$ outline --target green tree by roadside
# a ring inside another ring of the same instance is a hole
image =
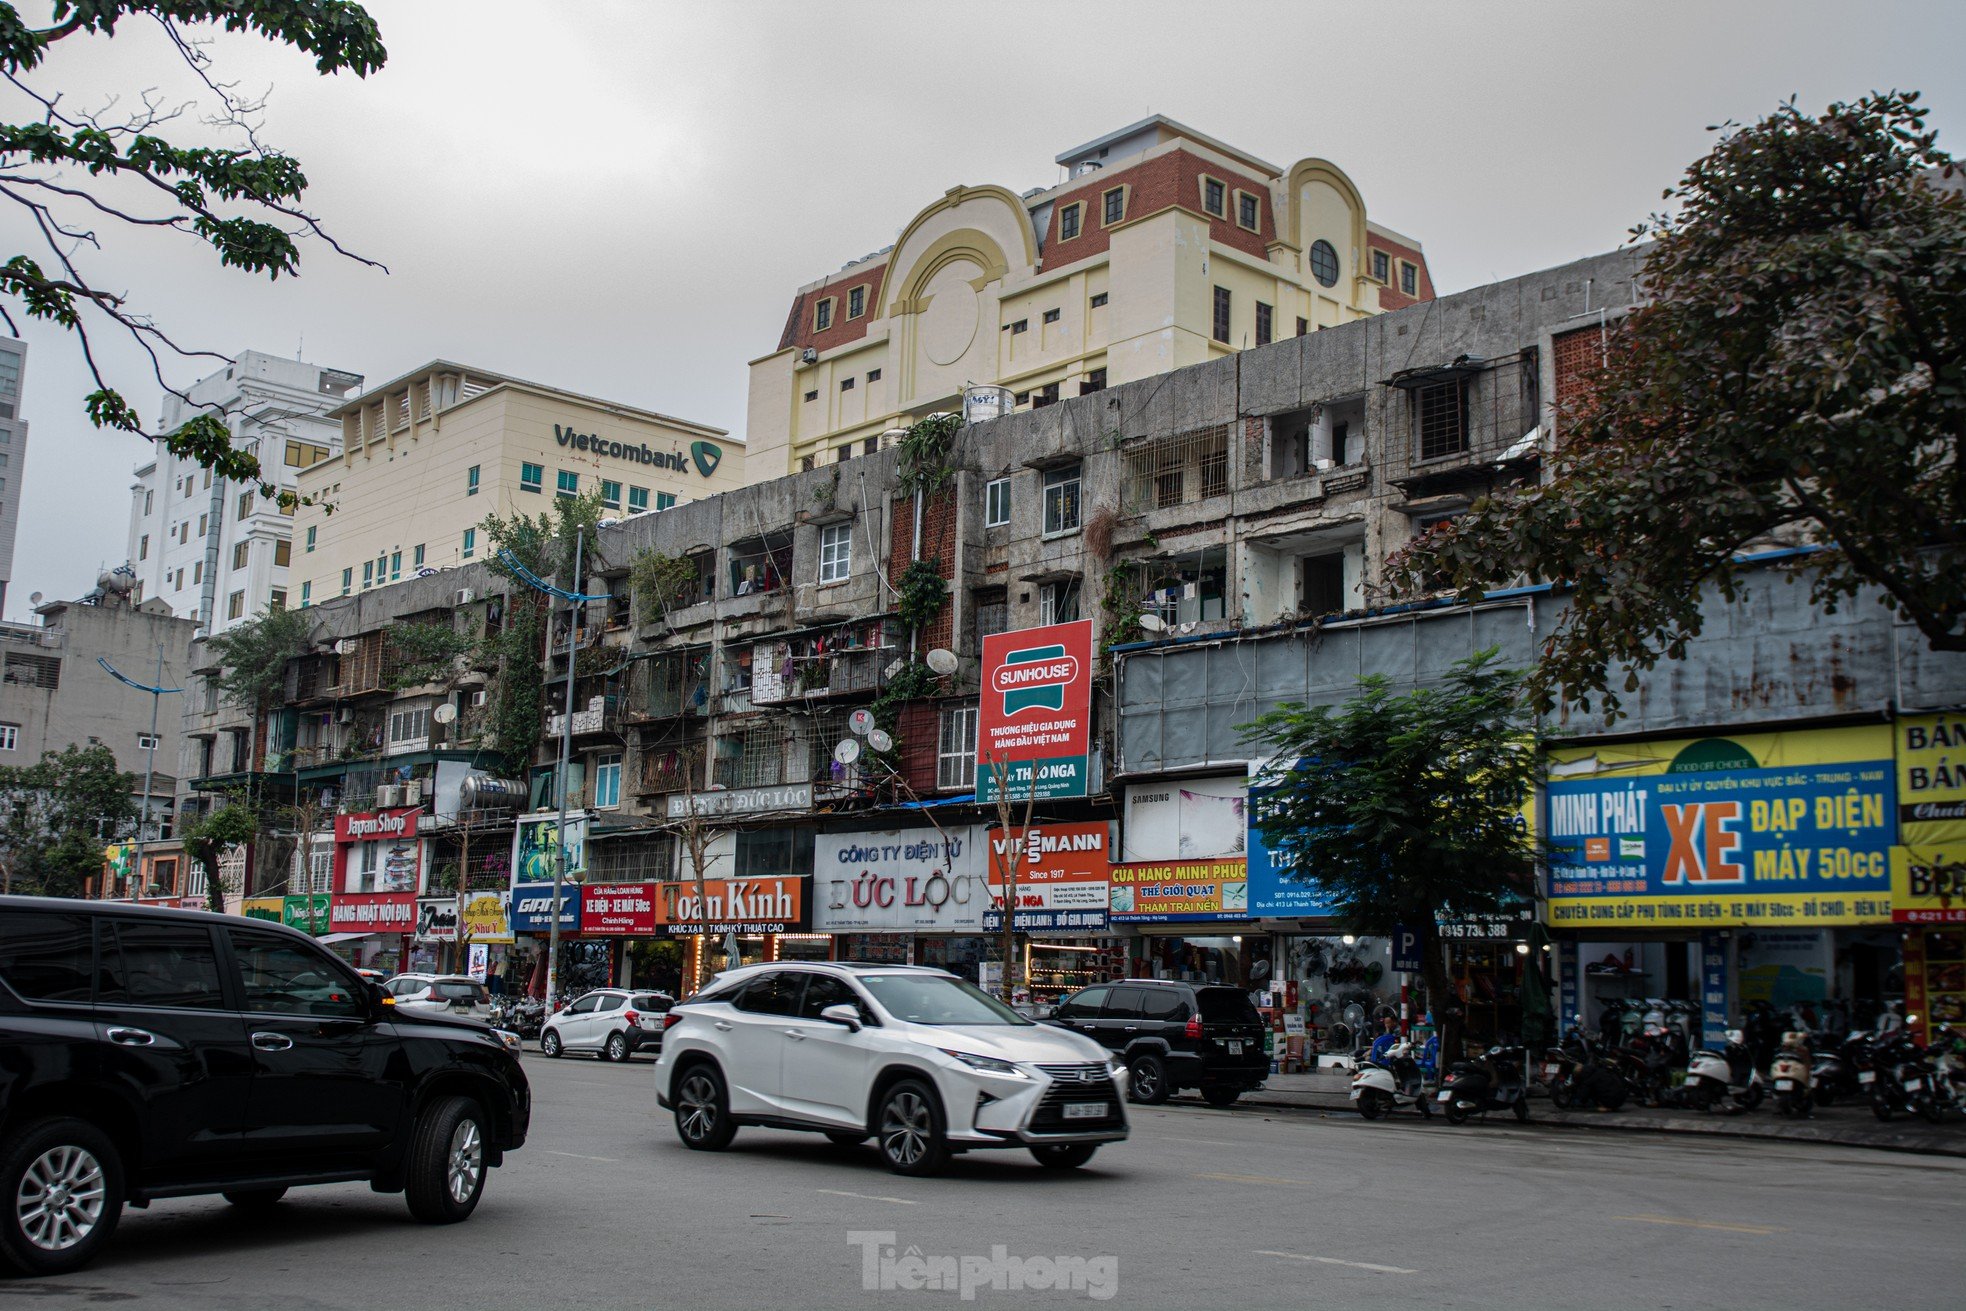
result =
[[[45,753],[35,765],[0,767],[0,889],[25,895],[81,896],[88,880],[103,872],[106,846],[131,831],[137,812],[137,776],[118,769],[113,751],[95,738],[87,743]]]
[[[1587,379],[1579,402],[1556,418],[1556,445],[1545,482],[1493,495],[1393,560],[1394,586],[1409,594],[1449,588],[1469,599],[1525,579],[1561,584],[1571,605],[1549,638],[1530,691],[1541,710],[1561,701],[1619,716],[1617,688],[1635,689],[1636,672],[1680,655],[1703,628],[1702,597],[1736,598],[1745,549],[1783,541],[1817,548],[1795,566],[1827,610],[1871,584],[1937,650],[1966,650],[1966,266],[1966,195],[1915,94],[1886,93],[1807,116],[1791,102],[1752,126],[1723,128],[1715,145],[1665,197],[1676,209],[1645,224],[1644,304],[1607,334],[1605,364]]]
[[[1243,727],[1244,739],[1271,758],[1252,788],[1253,816],[1283,876],[1316,887],[1338,921],[1357,933],[1385,936],[1401,925],[1419,933],[1426,997],[1440,1027],[1443,1061],[1458,1053],[1462,1027],[1450,984],[1436,918],[1495,914],[1529,890],[1535,847],[1521,816],[1538,768],[1525,711],[1525,673],[1495,667],[1492,649],[1459,663],[1441,685],[1398,693],[1378,674],[1361,679],[1356,697],[1340,705],[1284,704]]]
[[[222,874],[222,861],[226,852],[235,847],[254,843],[258,836],[261,817],[251,805],[228,799],[207,811],[191,817],[179,825],[178,836],[187,855],[205,873],[207,906],[214,913],[224,912],[226,893],[245,889],[227,887]]]

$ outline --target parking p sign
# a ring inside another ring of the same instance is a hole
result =
[[[1392,939],[1392,968],[1395,972],[1408,973],[1419,973],[1422,967],[1420,941],[1418,930],[1401,925],[1395,927]]]

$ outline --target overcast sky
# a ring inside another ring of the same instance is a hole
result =
[[[312,183],[307,202],[344,244],[389,266],[387,276],[309,244],[297,282],[224,271],[196,241],[100,230],[115,243],[85,258],[99,285],[125,291],[181,341],[225,352],[259,348],[385,379],[442,356],[744,432],[746,361],[774,349],[795,287],[891,241],[919,208],[954,184],[1051,185],[1057,152],[1158,111],[1281,165],[1324,156],[1351,174],[1374,219],[1421,240],[1443,294],[1615,247],[1708,141],[1707,125],[1759,115],[1793,92],[1810,108],[1888,86],[1923,90],[1944,144],[1966,155],[1966,3],[1841,3],[1249,3],[558,4],[384,0],[372,5],[391,58],[376,76],[319,78],[303,55],[239,37],[212,46],[220,75],[272,93],[262,138],[298,157]],[[80,408],[90,384],[72,340],[31,325],[24,402],[32,445],[7,618],[24,617],[30,592],[71,598],[124,556],[131,475],[143,443],[93,431]],[[37,81],[93,108],[108,91],[189,90],[154,29],[128,20],[116,38],[60,42]],[[106,352],[129,396],[154,423],[161,393],[119,342]],[[18,210],[0,216],[5,255],[34,248]],[[182,383],[223,365],[183,364]]]

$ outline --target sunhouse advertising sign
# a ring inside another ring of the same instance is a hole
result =
[[[989,635],[983,641],[976,783],[978,801],[994,800],[1001,781],[1005,795],[1017,800],[1080,797],[1088,794],[1092,625],[1088,620]]]
[[[1891,857],[1897,806],[1891,728],[1876,726],[1552,750],[1547,793],[1550,855],[1549,920],[1555,926],[1653,927],[1808,926],[1888,922],[1890,915]]]

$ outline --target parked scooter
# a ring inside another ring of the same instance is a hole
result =
[[[1415,1059],[1411,1037],[1403,1037],[1387,1050],[1383,1059],[1365,1058],[1353,1076],[1349,1097],[1355,1103],[1364,1119],[1375,1120],[1405,1105],[1414,1106],[1424,1118],[1432,1118],[1432,1105],[1427,1092],[1423,1072]]]
[[[1449,1124],[1464,1124],[1473,1114],[1505,1109],[1512,1110],[1518,1120],[1527,1122],[1529,1113],[1522,1071],[1500,1046],[1490,1048],[1479,1060],[1454,1062],[1436,1098]]]
[[[1960,1101],[1948,1070],[1951,1043],[1949,1029],[1942,1026],[1938,1034],[1947,1050],[1939,1056],[1918,1045],[1909,1026],[1916,1023],[1917,1015],[1907,1015],[1906,1026],[1892,1033],[1877,1045],[1870,1086],[1872,1109],[1879,1120],[1889,1121],[1896,1113],[1917,1113],[1931,1123],[1940,1124],[1948,1111],[1959,1109]]]
[[[1622,1109],[1630,1094],[1629,1084],[1613,1063],[1603,1057],[1592,1044],[1587,1032],[1573,1027],[1563,1046],[1547,1049],[1542,1070],[1553,1106],[1560,1110],[1599,1107],[1610,1110]]]
[[[1816,1053],[1811,1079],[1812,1095],[1817,1105],[1827,1107],[1840,1102],[1852,1102],[1866,1095],[1867,1089],[1863,1075],[1871,1071],[1870,1043],[1872,1035],[1860,1030],[1851,1030],[1835,1050]]]
[[[487,1021],[494,1027],[512,1031],[525,1040],[536,1039],[540,1034],[544,1017],[544,1004],[539,1000],[526,995],[518,998],[502,998],[494,1001]]]
[[[1775,1107],[1781,1115],[1808,1117],[1813,1107],[1812,1084],[1814,1060],[1808,1044],[1808,1033],[1797,1030],[1784,1032],[1781,1044],[1771,1064],[1770,1079],[1773,1086]]]
[[[1759,1105],[1765,1094],[1765,1085],[1753,1062],[1741,1029],[1727,1030],[1727,1041],[1723,1051],[1704,1048],[1693,1053],[1689,1061],[1686,1083],[1686,1101],[1697,1109],[1713,1112],[1730,1103],[1733,1109],[1748,1111]]]

